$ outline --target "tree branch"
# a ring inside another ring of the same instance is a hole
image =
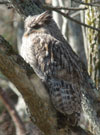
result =
[[[62,15],[66,18],[71,20],[72,21],[76,23],[78,23],[78,24],[83,26],[97,31],[100,32],[100,29],[90,26],[77,20],[73,18],[67,14],[62,12],[62,11],[59,10],[59,8],[56,8],[48,6],[42,6],[45,8],[49,10],[52,10]]]
[[[5,91],[1,88],[0,89],[0,98],[7,109],[11,116],[13,120],[17,130],[18,130],[18,134],[21,135],[25,135],[26,134],[26,130],[24,125],[19,116],[15,109],[13,104],[9,98],[8,97],[8,96]]]
[[[18,13],[22,15],[23,18],[24,16],[24,18],[28,16],[29,15],[35,15],[43,12],[44,10],[42,5],[40,1],[38,0],[9,0],[10,4],[11,2],[13,6]]]
[[[73,11],[86,10],[88,8],[84,7],[86,8],[73,7],[56,7],[47,5],[43,5],[44,8],[48,10],[75,10]]]

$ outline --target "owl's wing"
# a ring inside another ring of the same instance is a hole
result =
[[[79,106],[78,107],[77,103],[79,104],[80,102],[80,85],[79,78],[80,75],[77,67],[77,71],[75,70],[76,68],[74,67],[78,65],[77,64],[73,62],[72,58],[71,58],[66,46],[68,45],[64,44],[61,42],[52,37],[52,36],[44,34],[44,35],[36,35],[33,41],[31,46],[30,44],[30,50],[27,51],[27,58],[31,66],[32,66],[39,77],[45,80],[50,89],[50,93],[53,103],[57,109],[58,107],[59,109],[57,110],[63,110],[64,112],[68,111],[68,113],[72,113],[73,112],[73,108],[72,110],[68,110],[73,106],[74,110],[75,111],[79,110]],[[62,101],[59,101],[59,105],[58,103],[57,105],[58,99]],[[60,109],[60,105],[60,104],[64,104],[61,107]],[[62,109],[63,107],[65,110],[65,111]],[[77,105],[77,109],[76,108]],[[30,52],[32,53],[29,53]]]
[[[47,83],[49,90],[51,96],[52,102],[57,110],[62,113],[66,115],[66,114],[70,115],[74,113],[80,114],[81,110],[81,96],[80,87],[76,86],[76,85],[66,81],[59,79],[60,80],[56,79],[52,78],[53,79],[49,79]]]
[[[79,77],[81,77],[81,70],[78,65],[80,64],[77,56],[75,55],[73,59],[71,55],[72,54],[70,54],[72,50],[68,50],[67,44],[61,42],[51,36],[47,34],[42,34],[44,35],[38,35],[34,37],[28,46],[27,52],[26,61],[28,61],[33,68],[38,72],[39,69],[40,75],[37,73],[41,79],[41,73],[44,76],[53,76],[53,77],[61,79],[61,78],[66,81],[78,81]],[[76,61],[75,59],[76,56]]]
[[[90,78],[87,72],[86,67],[81,61],[80,59],[73,51],[66,41],[62,42],[56,39],[48,34],[39,34],[35,36],[35,37],[32,41],[32,45],[30,45],[30,53],[28,50],[29,54],[28,53],[27,58],[29,55],[30,64],[34,69],[38,75],[41,79],[45,80],[46,77],[51,76],[55,78],[61,79],[65,81],[69,81],[71,83],[78,84],[82,83],[81,84],[90,95],[94,95],[94,92],[91,92],[91,87],[93,90],[92,82],[91,84]],[[95,92],[95,87],[94,90]]]

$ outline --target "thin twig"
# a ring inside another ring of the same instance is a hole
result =
[[[84,7],[86,8],[73,7],[56,7],[45,5],[43,5],[44,8],[48,10],[50,9],[54,10],[58,9],[56,10],[72,10],[76,11],[81,10],[86,10],[88,8]]]
[[[65,13],[64,13],[57,9],[51,9],[53,8],[49,9],[50,10],[55,10],[53,11],[57,12],[62,15],[66,18],[71,19],[69,20],[76,22],[74,23],[78,23],[78,24],[83,26],[97,31],[100,32],[100,29],[90,26],[77,20],[72,18],[72,17]]]
[[[74,22],[79,24],[83,26],[97,31],[100,32],[100,29],[98,28],[96,28],[92,26],[90,26],[75,19],[74,19],[68,15],[66,16],[64,16],[72,21],[74,21]]]
[[[91,3],[96,4],[100,3],[100,0],[96,0]]]
[[[79,3],[84,5],[91,6],[100,7],[100,4],[90,3],[86,3],[81,1],[75,0],[73,0],[74,2]]]

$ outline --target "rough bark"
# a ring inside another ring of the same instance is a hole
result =
[[[16,11],[24,17],[27,17],[29,15],[35,15],[43,12],[44,10],[40,1],[38,0],[39,1],[35,0],[9,0],[9,2],[11,2],[14,7],[15,7]]]
[[[87,57],[88,61],[88,71],[96,85],[97,88],[100,89],[100,32],[95,31],[87,28],[86,30],[87,40],[87,45],[88,59]],[[88,10],[85,12],[86,18],[85,20],[88,25],[93,26],[97,28],[100,28],[100,7],[94,7],[88,6]],[[92,1],[92,3],[96,1],[94,0],[88,0],[84,2],[91,3]]]

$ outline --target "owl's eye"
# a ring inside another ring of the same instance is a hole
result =
[[[37,24],[33,26],[30,27],[34,29],[39,29],[41,26]]]

